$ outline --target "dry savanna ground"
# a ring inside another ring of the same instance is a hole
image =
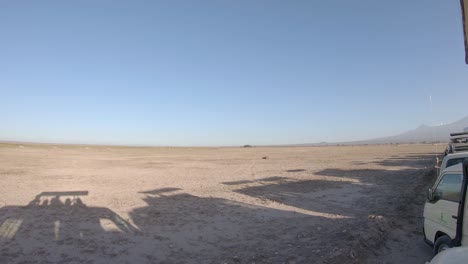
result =
[[[424,263],[430,256],[431,249],[422,241],[422,212],[425,188],[434,180],[434,145],[404,145],[309,147],[201,148],[162,148],[12,144],[0,145],[0,263],[354,263]]]

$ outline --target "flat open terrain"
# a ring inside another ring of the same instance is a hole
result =
[[[392,145],[370,146],[246,148],[147,148],[11,144],[0,144],[0,263],[354,263],[424,263],[430,256],[431,250],[422,240],[422,211],[426,188],[434,179],[434,145]]]

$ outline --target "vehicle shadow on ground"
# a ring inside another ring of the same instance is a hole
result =
[[[414,201],[420,205],[424,204],[425,183],[434,181],[435,172],[431,170],[434,155],[408,155],[407,157],[397,158],[391,158],[371,163],[383,166],[389,166],[393,169],[355,169],[329,168],[312,173],[316,176],[332,176],[334,179],[327,180],[322,178],[306,180],[299,180],[282,176],[275,176],[254,181],[244,181],[224,182],[224,184],[233,187],[233,191],[263,200],[269,200],[307,210],[318,211],[328,213],[341,214],[368,215],[372,214],[387,215],[394,215],[402,210],[402,200],[410,196],[420,197]],[[286,170],[286,172],[303,172],[303,169]],[[398,169],[392,167],[403,167]]]
[[[256,206],[220,198],[206,197],[199,197],[176,190],[157,189],[143,192],[142,193],[147,206],[133,210],[130,214],[132,221],[142,232],[143,236],[150,237],[162,244],[167,250],[167,259],[189,263],[241,263],[254,262],[261,263],[265,262],[278,263],[292,261],[305,261],[315,253],[305,249],[299,250],[293,247],[284,247],[287,243],[294,244],[299,243],[297,235],[306,232],[310,235],[310,231],[320,218],[261,206]],[[306,225],[291,226],[286,219],[304,219]]]
[[[223,183],[237,188],[232,191],[259,199],[268,202],[273,202],[291,206],[306,210],[332,214],[347,214],[349,210],[343,210],[342,206],[334,204],[328,204],[326,195],[332,196],[334,192],[329,192],[330,189],[340,189],[346,186],[354,185],[354,183],[347,181],[337,181],[317,179],[315,180],[298,180],[285,177],[274,176],[276,177],[261,179],[255,181],[241,182],[236,185],[236,181]]]
[[[176,188],[164,188],[140,192],[147,206],[132,210],[129,214],[130,219],[124,219],[108,208],[87,206],[83,201],[88,191],[64,192],[42,192],[26,206],[7,206],[0,209],[0,263],[252,263],[286,263],[290,262],[305,263],[312,259],[323,259],[333,263],[333,259],[348,258],[349,249],[361,241],[350,234],[335,231],[349,224],[350,218],[334,219],[242,203],[220,198],[194,196]]]
[[[130,214],[132,221],[141,231],[142,236],[156,241],[168,250],[166,259],[190,263],[310,263],[312,259],[316,263],[341,263],[345,260],[351,263],[363,259],[365,255],[373,251],[369,249],[381,236],[379,219],[370,219],[357,220],[353,218],[337,218],[325,215],[321,216],[285,210],[276,209],[268,206],[259,206],[213,197],[200,197],[177,190],[167,191],[157,189],[143,192],[147,206],[133,210]],[[354,232],[346,231],[354,224],[359,225],[359,231]],[[352,249],[356,254],[351,262],[349,255]],[[366,252],[361,251],[365,244]]]
[[[435,154],[408,154],[407,156],[403,157],[392,157],[385,159],[377,161],[365,162],[357,161],[352,164],[357,165],[361,165],[374,164],[382,166],[393,166],[400,167],[405,166],[413,168],[415,167],[415,161],[419,161],[430,160],[435,162],[436,158]]]
[[[139,232],[130,223],[108,208],[100,207],[89,207],[83,203],[82,198],[88,195],[88,191],[74,191],[70,192],[44,192],[39,194],[27,206],[8,206],[0,208],[0,263],[60,263],[64,262],[77,263],[89,261],[89,256],[97,256],[101,255],[114,256],[122,253],[106,245],[123,243],[127,241],[125,234],[132,234]]]
[[[398,257],[410,263],[419,263],[430,258],[430,250],[422,241],[422,213],[425,200],[425,191],[434,181],[436,177],[434,155],[411,155],[404,157],[393,157],[388,159],[355,165],[373,164],[382,166],[384,168],[371,169],[361,168],[354,166],[348,169],[338,168],[331,168],[310,172],[318,179],[304,180],[275,176],[275,180],[266,182],[262,180],[236,183],[232,182],[223,183],[232,187],[234,192],[239,193],[263,200],[270,200],[306,210],[348,215],[357,220],[353,225],[356,230],[360,229],[355,223],[362,222],[365,226],[365,219],[384,219],[385,224],[381,231],[390,233],[384,238],[400,242],[403,235],[406,240],[400,250],[404,254]],[[384,249],[375,256],[391,254]],[[319,176],[332,176],[328,182]],[[284,171],[285,173],[303,171],[300,169]]]

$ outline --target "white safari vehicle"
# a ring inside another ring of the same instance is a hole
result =
[[[468,160],[465,160],[463,163],[445,168],[440,174],[433,187],[427,191],[427,201],[424,208],[424,235],[426,242],[433,246],[435,255],[444,250],[453,247],[460,247],[458,246],[468,247],[468,214],[465,218],[465,211],[468,211],[467,191],[468,179]]]
[[[445,155],[447,155],[451,153],[454,153],[468,151],[468,131],[464,131],[466,132],[456,133],[451,133],[450,136],[450,140],[447,146],[445,153]]]

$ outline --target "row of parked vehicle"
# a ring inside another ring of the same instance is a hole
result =
[[[435,256],[430,264],[468,263],[468,215],[464,215],[468,210],[467,192],[468,180],[468,128],[463,132],[450,134],[450,140],[445,152],[445,156],[440,165],[438,172],[438,177],[433,186],[427,192],[427,200],[424,209],[424,238],[426,242],[432,246]]]

